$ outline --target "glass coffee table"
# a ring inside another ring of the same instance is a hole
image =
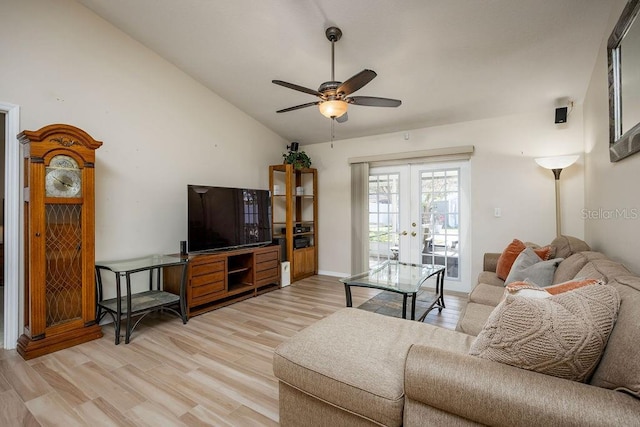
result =
[[[411,296],[411,320],[415,320],[416,302],[417,294],[423,284],[428,278],[436,276],[436,285],[434,295],[424,314],[418,320],[422,321],[431,310],[437,306],[440,312],[445,306],[443,295],[443,290],[445,270],[445,266],[428,264],[412,264],[399,262],[395,260],[389,260],[369,271],[340,279],[345,286],[346,302],[346,307],[352,307],[351,287],[366,287],[403,294],[402,318],[407,318],[407,299]]]

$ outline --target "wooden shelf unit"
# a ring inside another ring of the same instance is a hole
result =
[[[283,261],[290,261],[291,282],[318,274],[318,252],[317,248],[318,240],[318,203],[317,170],[313,168],[296,169],[292,164],[282,164],[269,166],[269,179],[272,198],[272,228],[274,240],[284,240]],[[308,238],[308,243],[301,247],[296,247],[296,241],[300,242]],[[302,194],[298,194],[296,190],[301,186],[303,190]],[[277,186],[280,191],[275,191]]]
[[[187,318],[273,290],[280,288],[279,246],[268,246],[256,248],[248,248],[205,254],[188,255],[186,295],[187,301]],[[179,285],[179,277],[173,272],[165,269],[165,289],[170,291]]]

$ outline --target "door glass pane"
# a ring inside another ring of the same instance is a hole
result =
[[[385,174],[370,174],[369,180],[369,269],[389,259],[398,259],[399,251],[399,244],[398,235],[400,217],[399,206],[399,173],[389,173]]]
[[[439,170],[423,171],[420,176],[421,219],[423,241],[422,256],[422,263],[445,265],[448,279],[460,279],[458,266],[459,262],[459,208],[460,204],[459,183],[460,170],[456,168]]]

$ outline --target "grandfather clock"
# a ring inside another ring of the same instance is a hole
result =
[[[25,252],[25,330],[18,340],[17,349],[22,358],[29,359],[102,337],[102,331],[95,321],[95,264],[94,177],[95,150],[102,145],[82,130],[69,125],[53,124],[36,131],[24,131],[17,137],[24,146]]]

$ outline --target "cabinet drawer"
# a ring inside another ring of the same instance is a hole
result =
[[[190,284],[192,288],[198,287],[205,286],[211,283],[220,281],[224,282],[224,271],[219,271],[208,274],[197,276],[192,277]]]
[[[255,255],[256,263],[263,263],[268,261],[275,260],[277,263],[278,257],[278,247],[274,250],[263,253],[260,253]]]
[[[215,293],[211,294],[207,294],[201,297],[195,298],[196,297],[191,297],[189,303],[190,308],[196,307],[198,306],[207,304],[217,300],[223,297],[225,293]]]
[[[277,268],[271,268],[273,269],[269,269],[261,271],[256,271],[255,278],[257,283],[259,283],[264,280],[266,279],[277,278],[279,274],[278,275],[279,272]]]
[[[191,299],[197,299],[207,295],[219,292],[224,290],[225,286],[224,281],[218,281],[214,282],[208,283],[202,286],[194,287],[191,288]]]
[[[278,284],[280,283],[279,278],[277,275],[275,276],[266,277],[262,279],[256,280],[256,286],[260,286],[268,284]]]
[[[256,264],[256,272],[258,273],[262,271],[268,270],[275,269],[277,270],[278,266],[278,261],[276,260],[272,260],[264,262],[263,262]]]
[[[223,260],[216,261],[204,263],[191,264],[191,276],[198,276],[205,275],[213,273],[217,273],[224,274],[225,263]]]

